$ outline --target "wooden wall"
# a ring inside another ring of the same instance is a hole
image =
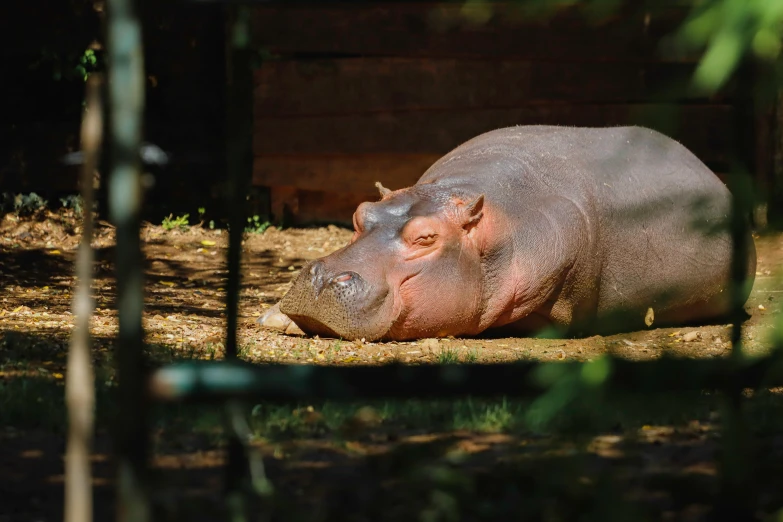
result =
[[[671,0],[654,3],[654,12],[639,6],[643,2],[634,2],[617,14],[591,21],[575,8],[561,8],[555,16],[540,20],[515,7],[496,4],[493,16],[476,21],[460,11],[462,4],[406,3],[365,5],[328,3],[254,9],[255,44],[267,58],[254,73],[254,184],[271,188],[272,210],[278,220],[284,212],[297,223],[335,221],[348,223],[358,202],[376,197],[375,180],[394,190],[414,183],[432,162],[467,139],[491,129],[520,124],[550,124],[592,126],[639,124],[654,127],[680,140],[715,170],[726,171],[742,99],[730,87],[710,99],[690,94],[685,88],[694,69],[695,57],[667,53],[665,36],[678,27],[687,12]]]
[[[432,162],[467,139],[494,128],[520,124],[605,125],[636,123],[654,127],[682,141],[719,173],[727,170],[739,132],[745,141],[742,147],[764,151],[745,97],[733,85],[708,100],[685,91],[696,57],[675,55],[665,40],[686,15],[681,0],[629,1],[620,13],[590,21],[576,8],[561,8],[555,16],[543,19],[499,3],[490,17],[463,16],[462,3],[370,2],[300,2],[253,8],[254,44],[261,59],[253,74],[253,177],[255,186],[270,188],[274,218],[290,214],[289,223],[348,222],[358,202],[376,197],[375,180],[393,189],[413,184]],[[225,62],[223,6],[165,2],[148,6],[144,12],[147,84],[146,138],[172,152],[173,164],[158,176],[158,182],[148,201],[152,212],[194,212],[197,206],[215,207],[210,200],[224,180]],[[14,15],[1,20],[0,51],[10,76],[0,87],[0,191],[74,192],[78,173],[59,164],[61,155],[77,148],[83,84],[79,79],[54,79],[55,69],[73,67],[80,53],[101,34],[99,17],[90,0],[71,0],[51,8],[45,0],[15,3]],[[756,178],[764,182],[769,173],[759,168]]]

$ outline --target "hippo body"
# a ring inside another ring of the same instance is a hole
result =
[[[657,326],[719,319],[729,311],[731,243],[727,225],[731,207],[731,194],[715,174],[681,144],[653,130],[637,127],[583,128],[549,126],[520,126],[493,130],[468,141],[435,162],[412,187],[390,192],[379,184],[382,200],[360,204],[354,216],[355,233],[349,245],[304,267],[286,296],[259,321],[284,328],[292,321],[307,333],[367,340],[400,340],[451,335],[468,337],[501,326],[519,334],[530,334],[552,325],[568,335],[644,329],[652,319]],[[749,234],[748,282],[752,284],[756,261],[752,239]]]

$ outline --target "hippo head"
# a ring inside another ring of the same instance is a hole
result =
[[[435,336],[478,333],[483,300],[480,225],[484,211],[484,196],[459,187],[448,189],[430,184],[422,184],[393,192],[377,184],[383,197],[379,202],[363,202],[353,215],[355,232],[349,244],[329,255],[305,266],[280,304],[280,310],[307,333],[339,337],[346,339],[399,340]]]

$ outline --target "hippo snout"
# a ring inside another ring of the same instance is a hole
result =
[[[326,288],[332,287],[343,293],[355,293],[364,289],[364,282],[360,275],[352,271],[345,271],[332,275],[328,274],[325,265],[326,264],[319,260],[312,263],[307,271],[310,276],[310,281],[317,299]]]
[[[388,329],[391,318],[381,319],[379,312],[384,306],[389,291],[387,285],[382,281],[371,283],[356,271],[332,267],[320,259],[308,265],[302,270],[289,291],[280,302],[280,311],[286,315],[307,333],[351,339],[365,337],[369,339],[381,337]]]

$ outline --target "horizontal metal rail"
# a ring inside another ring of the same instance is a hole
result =
[[[559,377],[572,376],[588,387],[601,387],[613,391],[659,393],[679,391],[718,390],[739,385],[746,388],[765,388],[783,386],[783,353],[776,352],[771,355],[738,363],[728,359],[680,359],[665,357],[652,361],[637,362],[613,357],[606,357],[584,363],[576,362],[481,364],[460,365],[448,364],[331,367],[312,365],[260,365],[239,361],[192,361],[170,364],[153,370],[148,380],[148,390],[153,400],[164,402],[183,401],[206,402],[249,397],[270,400],[303,400],[307,399],[346,400],[384,398],[444,398],[464,396],[537,396],[548,388],[544,374]]]

